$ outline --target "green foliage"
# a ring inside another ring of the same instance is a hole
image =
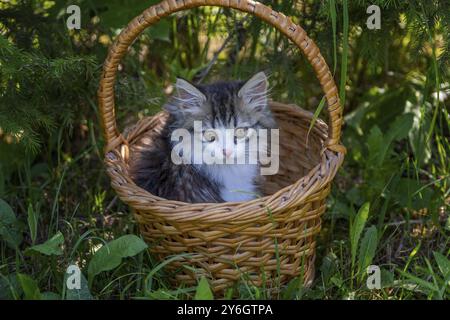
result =
[[[199,282],[197,287],[194,299],[197,300],[213,300],[213,294],[209,286],[209,284],[206,278],[204,277],[202,277]]]
[[[21,226],[9,204],[4,201],[5,200],[0,199],[0,236],[9,246],[13,248],[17,248],[20,244],[22,240]]]
[[[43,254],[48,256],[55,255],[62,255],[63,253],[61,246],[64,242],[64,238],[63,233],[59,232],[42,244],[36,245],[26,249],[25,253],[30,254],[34,253],[38,253]]]
[[[60,127],[65,128],[72,124],[75,116],[81,116],[72,107],[84,95],[89,94],[89,89],[87,85],[92,79],[96,65],[93,58],[87,57],[69,57],[54,59],[49,59],[37,53],[29,53],[21,51],[5,38],[0,35],[0,65],[2,69],[0,76],[0,125],[4,135],[9,136],[13,142],[19,142],[30,151],[36,153],[43,142],[41,133],[53,134]]]
[[[136,255],[147,248],[147,245],[138,237],[134,235],[125,235],[108,243],[101,247],[94,255],[89,264],[88,273],[89,282],[91,283],[96,275],[102,272],[111,270],[119,266],[123,258],[132,257]]]
[[[20,295],[22,294],[21,287],[19,283],[15,274],[11,274],[6,276],[1,275],[0,280],[0,299],[3,300],[8,300],[19,299]]]
[[[42,296],[38,286],[37,282],[29,276],[25,274],[20,274],[20,272],[17,276],[19,282],[23,290],[24,294],[24,299],[27,300],[41,300]]]
[[[343,37],[342,51],[341,70],[340,89],[339,94],[342,106],[345,106],[346,91],[347,75],[348,61],[348,57],[349,23],[348,0],[343,0],[343,4],[342,8],[343,14]],[[334,10],[331,10],[332,17],[334,14]]]
[[[351,249],[352,265],[354,265],[356,258],[357,249],[359,244],[360,237],[363,231],[365,224],[367,220],[370,208],[370,203],[365,203],[360,209],[357,214],[353,222],[350,227],[350,235]]]
[[[408,281],[404,283],[406,287],[412,290],[417,290],[427,294],[429,298],[434,298],[442,300],[450,293],[450,260],[446,257],[438,252],[433,252],[434,258],[437,263],[439,272],[435,272],[432,267],[428,259],[425,259],[427,267],[427,275],[432,279],[432,283],[428,281],[409,273],[399,270],[399,273],[405,277]]]
[[[440,271],[444,279],[449,279],[450,281],[450,260],[439,252],[433,252],[434,256],[435,259],[438,265]]]
[[[378,241],[378,235],[377,230],[375,226],[370,226],[367,230],[364,236],[361,241],[360,249],[359,254],[359,263],[358,268],[360,274],[366,271],[367,268],[372,262],[376,252]]]
[[[30,238],[31,236],[32,243],[35,243],[37,235],[38,221],[38,215],[36,211],[33,208],[31,204],[29,204],[28,209],[28,220],[27,218],[30,234]]]
[[[84,1],[89,7],[91,9],[95,10],[101,20],[102,24],[111,28],[121,28],[128,24],[138,13],[140,13],[152,5],[157,3],[161,1],[155,0],[146,1],[136,0],[122,0],[110,1],[106,2],[101,0],[96,0],[92,1]]]
[[[83,274],[81,272],[80,277],[81,277],[80,282],[80,289],[75,289],[77,288],[71,289],[67,288],[66,290],[66,294],[65,299],[68,300],[93,300],[93,297],[89,289],[88,282]],[[66,275],[64,283],[66,283],[67,279],[67,272]]]

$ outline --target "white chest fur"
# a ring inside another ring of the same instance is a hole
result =
[[[214,165],[207,170],[211,177],[221,185],[221,196],[225,201],[230,202],[247,201],[256,198],[256,192],[255,179],[258,173],[258,165],[239,165],[237,164],[229,165],[223,164],[225,165]]]

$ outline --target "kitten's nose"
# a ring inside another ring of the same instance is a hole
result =
[[[232,150],[228,149],[223,149],[223,155],[228,158],[229,158],[232,153]]]

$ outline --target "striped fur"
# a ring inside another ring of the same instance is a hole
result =
[[[246,82],[238,81],[213,83],[209,85],[194,85],[183,79],[178,79],[176,85],[176,92],[164,107],[170,116],[163,130],[159,141],[155,142],[152,148],[143,152],[132,167],[132,176],[137,184],[154,194],[168,199],[194,203],[203,202],[245,201],[256,197],[259,192],[258,184],[259,166],[254,164],[185,164],[175,165],[171,159],[171,151],[174,145],[171,141],[171,136],[175,129],[183,128],[187,130],[194,136],[194,121],[201,121],[204,130],[212,129],[219,130],[242,128],[263,129],[275,128],[276,124],[268,107],[267,100],[267,78],[261,71]],[[247,154],[253,151],[246,147],[245,151],[241,142],[234,138],[235,146],[229,151],[234,153],[243,152]],[[218,141],[202,141],[202,148],[221,148]]]

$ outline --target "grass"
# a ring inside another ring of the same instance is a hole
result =
[[[24,280],[17,279],[15,269],[31,277],[40,292],[39,298],[53,297],[50,292],[60,298],[65,289],[63,282],[65,269],[74,262],[86,273],[100,246],[129,233],[137,233],[136,226],[126,207],[115,199],[101,165],[96,159],[95,148],[89,146],[75,159],[61,159],[49,174],[30,177],[25,188],[19,188],[10,201],[11,207],[28,209],[28,226],[22,226],[25,236],[22,248],[44,243],[59,231],[64,235],[64,240],[58,247],[62,248],[61,253],[48,255],[40,252],[30,256],[21,250],[12,250],[3,241],[0,246],[1,293],[12,298],[21,296],[29,284]],[[325,216],[324,227],[318,240],[317,276],[312,287],[294,291],[286,286],[280,297],[299,298],[352,299],[381,299],[448,298],[448,273],[445,265],[448,261],[448,238],[443,230],[437,230],[424,219],[413,214],[409,221],[381,221],[376,228],[382,235],[369,260],[381,268],[383,288],[379,290],[369,290],[366,286],[366,274],[358,259],[358,251],[361,247],[360,240],[364,232],[369,215],[369,204],[365,204],[353,219],[349,229],[347,220],[335,218],[333,230],[329,230],[331,219],[340,211],[332,203]],[[163,267],[171,261],[180,257],[175,256],[163,261],[154,261],[145,249],[130,257],[124,257],[118,266],[99,273],[88,285],[90,294],[81,297],[92,297],[96,299],[170,299],[193,298],[200,288],[172,288]],[[262,288],[255,288],[243,276],[241,283],[236,289],[242,299],[269,298]],[[441,252],[446,260],[441,267],[434,259],[432,252]],[[31,174],[36,168],[35,164],[27,170]],[[36,192],[40,199],[33,203],[30,198],[36,198]],[[335,183],[335,195],[341,191]],[[86,175],[85,170],[98,173]],[[334,195],[330,202],[337,201]],[[20,220],[22,215],[16,211]]]
[[[349,25],[348,0],[343,0],[343,28],[342,47],[341,68],[340,73],[341,73],[339,94],[341,103],[343,107],[345,106],[346,92],[347,74],[348,62],[348,45]],[[331,16],[334,22],[335,12],[331,8]],[[334,47],[336,42],[336,40],[334,37]]]

